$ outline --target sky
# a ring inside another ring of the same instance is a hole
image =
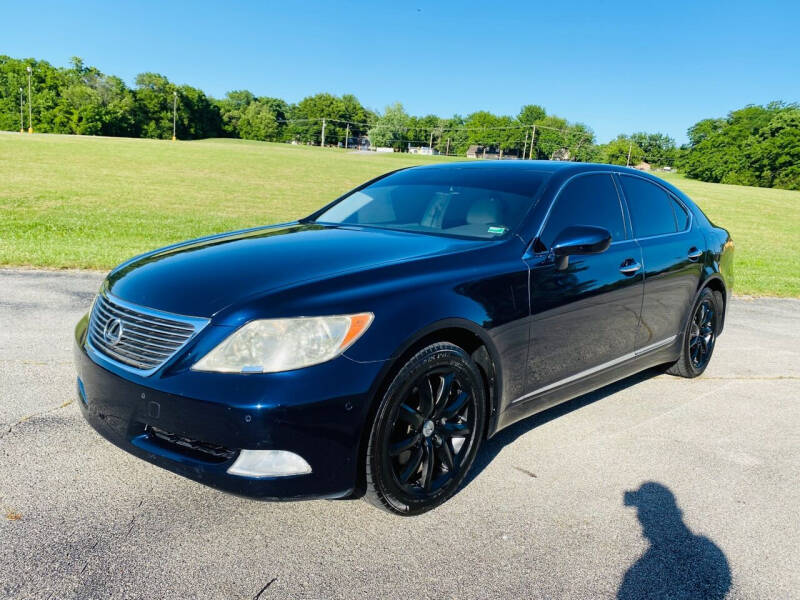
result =
[[[111,2],[107,1],[28,2],[3,2],[4,24],[0,33],[0,54],[46,60],[57,66],[67,66],[71,56],[80,56],[86,64],[123,78],[130,86],[138,72],[159,72],[178,84],[190,84],[217,98],[234,89],[248,89],[259,96],[275,96],[293,103],[316,92],[354,93],[366,107],[379,111],[399,100],[410,114],[465,115],[480,109],[515,116],[523,104],[541,104],[548,112],[592,127],[600,143],[634,131],[664,132],[683,144],[687,128],[702,118],[720,117],[747,104],[763,104],[773,100],[800,101],[800,1],[607,2],[575,0],[555,2],[467,1],[322,2],[216,1]]]

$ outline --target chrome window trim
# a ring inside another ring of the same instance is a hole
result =
[[[92,343],[88,328],[91,327],[91,322],[97,298],[93,301],[89,316],[85,346],[90,357],[94,362],[112,366],[143,377],[148,377],[158,371],[166,365],[192,340],[208,325],[211,319],[190,316],[153,309],[123,300],[107,291],[104,286],[98,295],[104,297],[112,303],[132,311],[138,312],[144,315],[162,319],[181,322],[193,327],[194,331],[188,338],[158,365],[151,369],[140,369],[116,360],[97,349]]]
[[[674,341],[677,337],[677,334],[670,337],[635,351],[626,354],[591,368],[585,370],[537,389],[517,398],[510,403],[512,405],[551,390],[587,377],[632,359],[640,357],[652,351],[667,345]]]
[[[628,177],[640,179],[662,190],[670,199],[674,199],[685,209],[689,216],[689,224],[685,229],[671,233],[657,234],[649,236],[636,236],[636,231],[632,231],[633,235],[633,239],[640,240],[647,240],[679,235],[686,233],[692,230],[694,222],[694,216],[692,212],[678,197],[665,187],[645,177],[635,174],[617,172],[617,177]],[[628,199],[621,181],[620,186],[626,204],[628,203]],[[634,228],[632,216],[631,218],[631,227]],[[628,211],[630,214],[630,207],[628,204]]]

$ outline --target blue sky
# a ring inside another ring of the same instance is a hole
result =
[[[426,0],[407,2],[269,2],[263,1],[195,2],[4,2],[0,52],[16,57],[35,57],[63,67],[74,54],[105,72],[123,77],[130,85],[138,72],[154,71],[218,97],[235,88],[294,101],[320,91],[355,94],[365,106],[378,110],[399,99],[411,114],[463,115],[479,109],[514,115],[524,103],[542,104],[548,112],[590,125],[601,142],[634,130],[659,131],[685,142],[687,127],[702,118],[721,116],[748,103],[800,100],[800,2],[582,2],[433,2]]]

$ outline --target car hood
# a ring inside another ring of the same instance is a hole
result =
[[[109,274],[106,284],[109,292],[122,299],[139,305],[173,313],[210,318],[220,311],[243,300],[301,283],[354,272],[384,264],[449,253],[476,246],[477,241],[354,226],[333,226],[314,224],[292,223],[218,235],[174,245],[139,256],[119,266]]]

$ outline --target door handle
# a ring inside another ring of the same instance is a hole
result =
[[[693,261],[697,260],[703,255],[703,251],[695,247],[693,247],[689,250],[688,257],[689,259]]]
[[[626,259],[619,268],[620,272],[626,275],[631,275],[637,272],[642,268],[641,264],[633,259]]]

